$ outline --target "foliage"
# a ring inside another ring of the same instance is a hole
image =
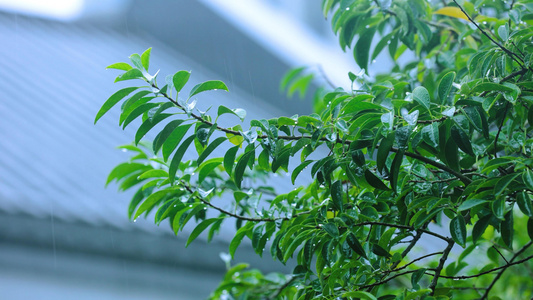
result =
[[[297,262],[293,274],[263,274],[240,265],[229,268],[227,276],[212,298],[359,299],[468,299],[500,295],[515,299],[532,297],[531,248],[533,233],[533,137],[533,85],[532,74],[533,0],[500,1],[348,0],[323,0],[322,8],[344,50],[352,49],[356,63],[365,71],[381,52],[388,52],[395,64],[389,73],[369,78],[364,72],[348,74],[353,86],[348,91],[332,86],[317,94],[316,112],[310,115],[245,121],[245,110],[220,106],[213,112],[203,112],[195,107],[205,91],[229,89],[220,80],[195,84],[188,96],[181,90],[188,82],[190,73],[184,70],[165,78],[163,87],[149,71],[150,50],[130,57],[132,63],[117,63],[108,67],[124,71],[115,81],[139,79],[148,84],[119,90],[104,103],[95,121],[122,100],[120,123],[124,128],[137,118],[142,119],[133,145],[123,146],[137,155],[114,169],[107,180],[120,182],[120,189],[138,188],[128,211],[132,220],[155,211],[155,223],[167,220],[176,234],[191,220],[197,223],[186,243],[206,232],[209,241],[225,221],[235,219],[238,229],[228,249],[231,257],[244,239],[249,239],[258,256],[267,248],[275,260]],[[274,174],[289,174],[293,183],[302,172],[311,173],[312,181],[283,194],[260,181]],[[289,93],[304,93],[312,79],[302,68],[289,72],[282,84]],[[165,125],[151,143],[140,140],[161,121]],[[234,198],[229,208],[215,203],[225,193]],[[220,117],[235,120],[235,126],[229,128],[218,125]],[[190,147],[197,151],[195,160],[182,159]],[[441,249],[433,253],[422,252],[425,244]],[[520,272],[504,272],[511,267]]]

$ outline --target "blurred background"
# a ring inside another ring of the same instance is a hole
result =
[[[0,0],[0,212],[0,299],[200,299],[207,297],[224,275],[225,266],[218,253],[227,251],[233,228],[228,228],[208,246],[201,238],[185,248],[186,232],[176,238],[165,222],[158,228],[150,217],[133,222],[127,219],[127,207],[132,193],[118,193],[116,186],[104,187],[108,173],[116,165],[130,156],[115,147],[132,142],[134,125],[124,131],[118,125],[118,109],[114,109],[94,126],[94,117],[100,106],[114,92],[130,83],[112,84],[118,73],[104,68],[114,62],[127,61],[128,55],[152,48],[151,71],[161,69],[162,78],[179,70],[192,70],[191,86],[201,81],[219,79],[227,83],[231,93],[207,93],[199,99],[199,109],[219,104],[232,108],[244,108],[248,113],[248,119],[311,113],[310,93],[303,100],[289,99],[279,90],[280,79],[290,68],[307,65],[316,70],[323,69],[326,77],[336,85],[349,88],[348,71],[357,72],[351,53],[343,53],[322,14],[319,0],[213,0],[209,1],[175,0]],[[263,271],[288,270],[269,256],[259,260],[250,247],[240,247],[234,262],[247,262]],[[277,178],[275,184],[290,189],[285,179]]]

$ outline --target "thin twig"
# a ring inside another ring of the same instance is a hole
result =
[[[511,266],[515,265],[520,264],[529,260],[533,259],[533,255],[531,255],[519,261],[513,262],[510,263],[503,266],[497,267],[474,275],[466,276],[443,276],[441,275],[440,277],[448,279],[462,280],[467,279],[479,277],[499,270],[505,269]]]
[[[523,70],[524,68],[523,61],[519,56],[502,45],[495,40],[484,30],[478,25],[464,9],[456,0],[452,0],[467,17],[471,23],[475,25],[489,40],[496,45],[503,51],[511,57],[511,59],[515,60]]]
[[[274,222],[278,220],[289,220],[298,216],[309,213],[308,211],[295,214],[291,217],[262,218],[255,218],[243,216],[227,211],[213,204],[199,196],[195,195],[195,198],[206,205],[224,214],[244,221],[263,222]],[[194,194],[194,192],[190,186],[183,181],[180,181],[180,183],[190,194]]]
[[[489,298],[488,297],[489,292],[505,271],[508,268],[505,268],[500,270],[491,283],[487,288],[484,294],[482,295],[481,300]],[[528,243],[517,252],[514,254],[510,261],[512,262],[520,255],[529,247],[533,244],[533,241],[531,241]],[[507,264],[509,265],[509,261]]]

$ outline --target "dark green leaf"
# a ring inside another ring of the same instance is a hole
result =
[[[467,134],[463,129],[456,125],[451,126],[451,135],[454,140],[454,141],[461,150],[470,155],[474,157],[475,157],[470,140]]]
[[[233,176],[236,185],[240,190],[244,172],[248,163],[248,160],[255,154],[254,150],[247,152],[243,154],[237,163]]]
[[[315,161],[313,160],[307,160],[305,161],[294,169],[292,173],[291,178],[292,183],[293,185],[297,177],[301,172],[303,170],[311,163]]]
[[[388,191],[386,190],[390,190],[380,179],[369,170],[367,168],[364,175],[367,182],[373,187],[377,189],[383,190]]]
[[[354,47],[354,54],[355,60],[361,69],[367,69],[368,67],[370,47],[375,33],[375,27],[371,27],[363,32],[360,36],[357,42]]]
[[[472,235],[473,241],[475,242],[482,236],[489,224],[491,219],[491,215],[489,214],[479,219],[476,223],[473,228]]]
[[[171,184],[174,182],[176,173],[180,163],[181,163],[182,159],[190,144],[191,144],[195,137],[195,135],[192,135],[186,139],[179,147],[174,155],[169,167],[169,179]]]
[[[210,144],[209,144],[199,157],[198,156],[197,163],[200,164],[210,155],[208,154],[210,154],[222,143],[228,139],[225,137],[220,137],[216,139]]]
[[[163,145],[167,139],[171,134],[177,126],[178,126],[184,122],[184,120],[174,120],[170,122],[164,127],[164,128],[155,138],[153,144],[153,152],[156,154]]]
[[[458,215],[450,221],[450,232],[452,237],[455,242],[464,248],[466,244],[466,226],[464,218],[462,215]]]
[[[502,220],[504,219],[505,205],[505,198],[503,197],[498,197],[497,199],[493,201],[491,207],[494,214],[498,219]]]
[[[527,231],[529,236],[532,241],[533,241],[533,218],[529,218],[528,222],[527,223]]]
[[[531,170],[527,169],[522,173],[522,178],[524,183],[527,187],[528,189],[533,190],[533,173]],[[530,109],[530,111],[533,111],[533,109]]]
[[[403,151],[398,151],[395,156],[391,165],[390,176],[390,181],[392,190],[395,192],[397,191],[397,184],[399,176],[401,164],[402,164],[404,153],[403,155]]]
[[[389,258],[393,256],[385,249],[378,244],[373,244],[372,247],[372,252],[377,255],[380,256],[386,257]]]
[[[515,174],[510,174],[503,177],[497,182],[494,188],[495,195],[498,196],[506,191],[507,188],[511,182],[517,178],[520,174],[521,173],[513,173]]]
[[[462,211],[467,210],[478,205],[488,202],[488,200],[478,199],[468,199],[459,206],[458,211]]]
[[[347,236],[346,239],[347,242],[351,249],[356,253],[361,256],[365,258],[367,258],[366,254],[363,247],[354,234],[350,232]]]
[[[519,192],[517,196],[517,203],[521,211],[527,216],[531,218],[533,218],[533,205],[531,200],[529,196],[530,195],[525,192]]]
[[[205,91],[214,90],[223,90],[228,91],[228,89],[226,85],[221,81],[215,80],[211,80],[213,81],[208,81],[198,84],[194,86],[190,93],[189,98],[190,98],[197,94]]]
[[[235,161],[236,155],[237,152],[240,147],[241,146],[234,146],[227,151],[224,157],[224,167],[227,173],[231,176],[233,171],[233,166]]]
[[[193,124],[186,124],[176,127],[172,132],[166,139],[163,143],[162,150],[163,157],[165,161],[169,158],[171,154],[175,149],[181,141],[189,129]]]
[[[128,87],[130,88],[125,88],[120,90],[116,92],[110,97],[107,99],[98,112],[95,118],[94,124],[108,111],[121,100],[126,96],[132,92],[138,89],[138,87]]]
[[[376,162],[378,172],[382,172],[382,171],[384,167],[389,153],[392,148],[395,139],[395,135],[393,131],[386,136],[388,137],[383,138],[378,148]]]
[[[502,239],[505,244],[509,249],[513,249],[513,237],[514,231],[513,227],[514,221],[513,214],[513,210],[510,210],[505,216],[504,220],[501,224],[501,233]]]
[[[332,202],[336,210],[338,210],[342,212],[343,208],[343,194],[342,181],[340,180],[336,180],[331,186],[331,194]]]

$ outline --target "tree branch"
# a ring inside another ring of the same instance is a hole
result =
[[[474,275],[466,276],[440,276],[440,277],[448,279],[462,280],[467,279],[479,277],[499,270],[505,269],[514,265],[520,264],[529,260],[533,259],[533,255],[531,255],[519,261],[513,262],[510,263],[500,267],[494,268],[490,270],[479,273]]]
[[[435,289],[437,285],[440,274],[443,268],[448,256],[452,249],[455,243],[453,240],[449,240],[447,246],[443,252],[438,265],[435,271],[434,277],[428,288],[432,289],[431,296],[433,296],[435,292]]]

